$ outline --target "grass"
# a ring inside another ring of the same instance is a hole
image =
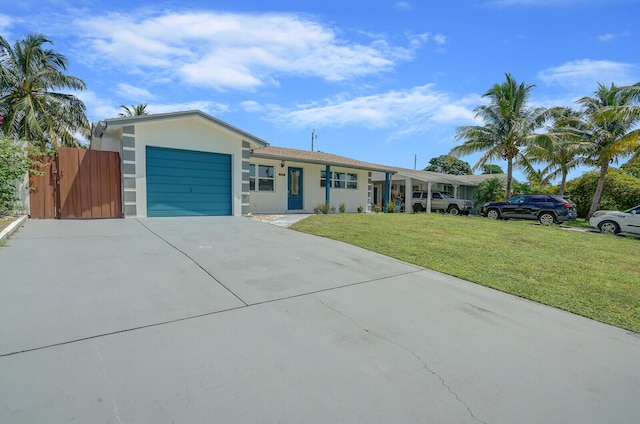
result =
[[[528,221],[496,221],[475,217],[456,217],[439,214],[333,214],[312,216],[295,224],[292,229],[345,242],[398,259],[571,312],[625,329],[640,333],[640,239],[573,231],[560,229],[556,226],[544,226]]]
[[[0,232],[10,225],[15,219],[15,217],[11,216],[0,216]]]
[[[582,218],[578,218],[575,220],[562,223],[563,226],[567,226],[579,228],[590,228],[595,230],[594,228],[590,226],[588,221],[586,219]]]

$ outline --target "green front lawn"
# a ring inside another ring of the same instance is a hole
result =
[[[476,217],[456,217],[439,214],[333,214],[312,216],[294,225],[292,229],[342,241],[395,258],[568,311],[636,332],[640,333],[640,239],[573,231],[552,226],[543,226],[531,221],[497,221]]]

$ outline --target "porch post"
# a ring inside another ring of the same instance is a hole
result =
[[[413,213],[413,209],[411,206],[413,192],[412,179],[409,178],[405,180],[405,190],[404,195],[405,209],[405,213]]]
[[[384,198],[382,208],[385,213],[389,211],[387,211],[387,206],[390,201],[390,173],[386,172],[385,175],[385,179]]]
[[[458,190],[459,186],[457,185],[452,186],[454,187],[454,198],[458,199]]]
[[[326,175],[325,194],[325,201],[328,206],[330,203],[330,196],[331,176],[331,169],[330,165],[326,165],[326,169],[325,171]]]
[[[430,180],[428,183],[428,191],[427,200],[426,205],[427,203],[426,210],[427,208],[426,212],[428,213],[431,213],[431,209],[432,191],[432,183]]]

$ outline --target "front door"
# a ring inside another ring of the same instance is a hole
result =
[[[299,210],[303,209],[303,175],[302,168],[296,168],[288,167],[288,210]]]

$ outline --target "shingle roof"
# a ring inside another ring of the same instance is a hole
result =
[[[252,156],[260,158],[280,160],[290,160],[299,162],[338,166],[349,168],[362,169],[372,171],[376,171],[393,173],[395,172],[393,168],[361,161],[337,155],[321,152],[316,152],[286,148],[270,146],[252,150]]]

